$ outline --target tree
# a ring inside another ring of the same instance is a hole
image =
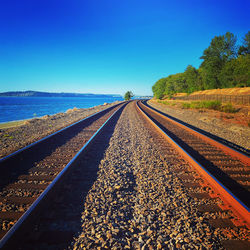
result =
[[[124,96],[125,101],[126,100],[129,100],[135,95],[131,92],[133,91],[127,91]]]
[[[238,87],[250,87],[250,66],[249,68],[250,62],[250,54],[246,54],[245,56],[240,56],[237,58],[234,73],[235,85]]]
[[[187,92],[187,85],[184,73],[176,73],[178,74],[170,75],[171,76],[167,77],[166,86],[164,94],[169,95],[170,97],[176,93],[183,92]]]
[[[204,60],[201,65],[203,69],[203,78],[204,84],[206,89],[221,88],[222,86],[221,82],[219,80],[219,75],[223,67],[226,63],[227,62],[235,58],[236,58],[237,54],[236,49],[236,38],[232,33],[228,32],[224,35],[220,36],[215,36],[212,40],[209,47],[208,48],[204,50],[203,54],[200,58]]]
[[[175,92],[176,94],[176,88],[175,84],[174,75],[171,75],[166,78],[165,87],[164,95],[171,97]]]
[[[236,36],[229,32],[223,35],[214,37],[211,42],[208,48],[204,50],[203,54],[200,58],[204,60],[198,69],[189,64],[184,72],[175,74],[159,79],[152,87],[153,94],[157,99],[161,99],[165,97],[170,97],[177,93],[183,92],[187,93],[191,93],[195,91],[217,88],[241,87],[250,86],[250,31],[248,31],[243,40],[242,47],[241,45],[237,51],[236,40]]]
[[[221,84],[222,89],[223,88],[227,88],[234,87],[235,85],[234,73],[235,67],[235,63],[236,59],[234,59],[229,61],[222,67],[221,72],[220,71],[218,78]]]
[[[223,68],[219,76],[220,81],[222,82],[222,86],[223,88],[234,87],[241,87],[250,86],[250,67],[249,69],[250,61],[250,56],[249,54],[247,55],[242,55],[237,58],[230,61],[226,63],[226,64]]]
[[[191,65],[188,65],[184,73],[187,85],[187,92],[190,93],[194,92],[195,91],[200,90],[199,82],[198,78],[199,78],[198,70],[197,72],[196,68]]]
[[[166,82],[166,78],[162,78],[160,79],[152,86],[152,90],[154,95],[157,99],[159,99],[163,98],[165,89]]]
[[[239,55],[245,55],[250,54],[250,31],[248,31],[248,32],[245,36],[243,40],[243,45],[239,47],[238,54]]]

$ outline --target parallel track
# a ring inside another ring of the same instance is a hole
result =
[[[1,180],[2,190],[1,208],[6,208],[2,219],[11,224],[22,214],[24,214],[0,242],[0,248],[13,249],[32,249],[45,247],[51,245],[62,249],[68,246],[72,240],[75,233],[80,230],[81,205],[89,189],[95,181],[98,164],[102,158],[106,147],[120,113],[123,111],[121,107],[110,119],[108,124],[103,122],[110,115],[111,109],[101,114],[96,118],[81,122],[74,128],[63,131],[69,138],[65,138],[59,132],[58,139],[49,138],[49,143],[41,142],[36,144],[32,147],[23,150],[22,157],[16,154],[2,161],[0,167],[14,171],[16,162],[22,162],[19,173],[12,175],[6,171],[7,178]],[[225,178],[220,179],[221,173],[214,177],[208,171],[213,167],[222,170],[213,158],[204,158],[212,155],[211,145],[206,141],[206,146],[202,146],[200,139],[192,145],[198,145],[204,149],[198,152],[187,142],[194,142],[193,135],[188,135],[188,141],[184,141],[185,137],[177,137],[187,133],[181,127],[181,132],[177,132],[177,124],[165,128],[167,123],[164,117],[158,118],[157,113],[150,110],[140,104],[141,108],[136,111],[144,115],[161,133],[196,170],[188,168],[185,164],[179,164],[173,165],[173,169],[183,181],[184,185],[189,191],[189,195],[198,201],[200,211],[214,228],[225,228],[225,233],[236,228],[249,227],[249,209],[232,192],[239,187],[248,192],[247,187],[236,179],[229,183],[230,176],[226,179],[227,187],[223,187]],[[240,161],[221,150],[217,148],[214,152],[220,152],[218,158],[229,157],[233,158],[226,165],[231,168],[229,173],[237,173],[241,177],[241,168],[249,168],[248,162],[245,157]],[[222,244],[229,249],[249,249],[248,241],[227,241]],[[207,146],[210,150],[208,154],[203,157],[202,153]],[[34,162],[35,155],[39,156],[45,151],[44,156]],[[181,145],[172,142],[166,132],[176,140]],[[231,196],[239,205],[232,204]],[[72,134],[81,136],[78,141]],[[159,144],[164,144],[159,135]],[[168,155],[174,159],[179,155]],[[240,211],[239,206],[242,206],[244,211]],[[203,176],[208,174],[208,177],[204,180]],[[228,197],[226,192],[231,188]],[[31,206],[31,204],[39,195],[39,197]],[[90,139],[85,143],[86,136]],[[145,126],[150,127],[145,120]],[[195,171],[200,168],[197,175]],[[201,158],[202,165],[198,162]],[[212,161],[212,165],[206,163]],[[92,147],[88,147],[91,142]],[[230,187],[230,183],[235,184]],[[13,218],[8,220],[8,216]],[[219,159],[218,163],[223,162]]]
[[[68,248],[76,232],[81,231],[81,224],[80,219],[82,211],[82,205],[86,197],[89,190],[96,180],[97,167],[102,158],[117,121],[122,111],[122,107],[110,118],[109,122],[99,128],[87,143],[81,149],[77,155],[68,163],[64,169],[46,189],[40,197],[24,215],[13,228],[0,243],[0,248],[13,249],[44,249],[49,246],[55,247],[62,249]],[[249,225],[244,219],[236,220],[241,214],[236,215],[231,213],[230,207],[225,207],[225,203],[221,202],[222,195],[217,195],[217,190],[214,189],[207,180],[201,180],[201,176],[185,164],[178,163],[173,165],[172,169],[183,182],[184,186],[189,190],[189,195],[198,201],[200,211],[206,214],[202,217],[210,222],[213,227],[226,227],[225,232],[230,228],[235,228],[234,222],[240,227]],[[51,160],[50,164],[45,165],[39,164],[33,169],[27,168],[26,172],[31,172],[38,176],[39,175],[47,176],[54,171],[53,166],[61,161],[59,157]],[[167,148],[168,154],[164,156],[171,158],[174,162],[181,158],[173,152],[176,151],[166,143],[161,136],[157,135],[156,131],[152,130],[163,152]],[[249,245],[247,241],[227,241],[222,244],[229,249],[249,249]],[[36,195],[27,191],[26,196],[26,203]],[[25,183],[32,191],[33,177],[29,177],[31,183]],[[153,129],[150,124],[144,121],[145,126],[149,129]],[[139,109],[135,111],[146,117],[145,113]],[[24,205],[24,199],[19,198],[19,203]],[[68,150],[66,146],[60,153],[61,154]],[[156,124],[151,121],[151,123],[158,127],[158,130],[163,131]],[[11,194],[7,200],[13,199],[13,194]],[[37,169],[40,165],[43,166],[38,172]],[[175,147],[180,153],[179,146]],[[48,201],[53,199],[53,203]],[[188,159],[183,153],[184,158]],[[38,184],[43,186],[43,183]],[[42,182],[45,180],[41,178]],[[234,219],[232,224],[232,218]]]
[[[249,157],[240,153],[198,133],[167,117],[139,102],[138,104],[138,108],[144,115],[161,133],[179,152],[185,158],[194,166],[199,173],[199,177],[195,177],[197,182],[200,177],[205,178],[205,185],[212,186],[213,190],[210,192],[210,196],[214,198],[220,197],[225,205],[221,206],[222,210],[232,210],[236,217],[232,220],[235,225],[240,226],[246,226],[250,228],[249,200],[250,180],[250,165]],[[188,179],[195,179],[194,176],[189,176]]]
[[[0,159],[0,168],[1,172],[0,183],[0,223],[1,227],[0,234],[1,239],[0,248],[8,242],[13,242],[12,238],[20,229],[24,225],[30,222],[43,205],[51,194],[60,181],[64,178],[65,173],[77,159],[80,154],[86,150],[87,146],[111,118],[124,105],[117,105],[97,113],[63,129],[8,156]]]

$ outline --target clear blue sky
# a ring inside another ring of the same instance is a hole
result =
[[[208,47],[212,38],[216,35],[222,35],[229,31],[235,34],[240,41],[248,31],[250,27],[250,0],[195,0],[179,1],[157,0],[44,0],[21,1],[2,0],[0,4],[0,91],[34,90],[56,92],[105,93],[124,94],[126,90],[131,90],[138,95],[150,95],[152,85],[160,78],[174,73],[183,72],[188,64],[199,67],[203,50]]]

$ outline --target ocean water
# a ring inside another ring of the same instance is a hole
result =
[[[110,103],[116,101],[121,101],[124,99],[121,97],[109,97],[105,98],[85,97],[0,97],[0,123],[18,120],[29,119],[29,118],[40,117],[46,115],[50,115],[62,112],[64,112],[69,109],[75,108],[88,108],[106,103]]]

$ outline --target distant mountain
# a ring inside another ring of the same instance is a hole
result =
[[[109,94],[100,94],[82,93],[84,94],[76,93],[52,93],[48,92],[30,91],[11,91],[9,92],[4,92],[0,93],[0,96],[5,96],[12,97],[10,96],[29,97],[90,97],[94,98],[99,97],[101,98],[106,97],[104,98],[111,97],[121,97],[121,95]]]

